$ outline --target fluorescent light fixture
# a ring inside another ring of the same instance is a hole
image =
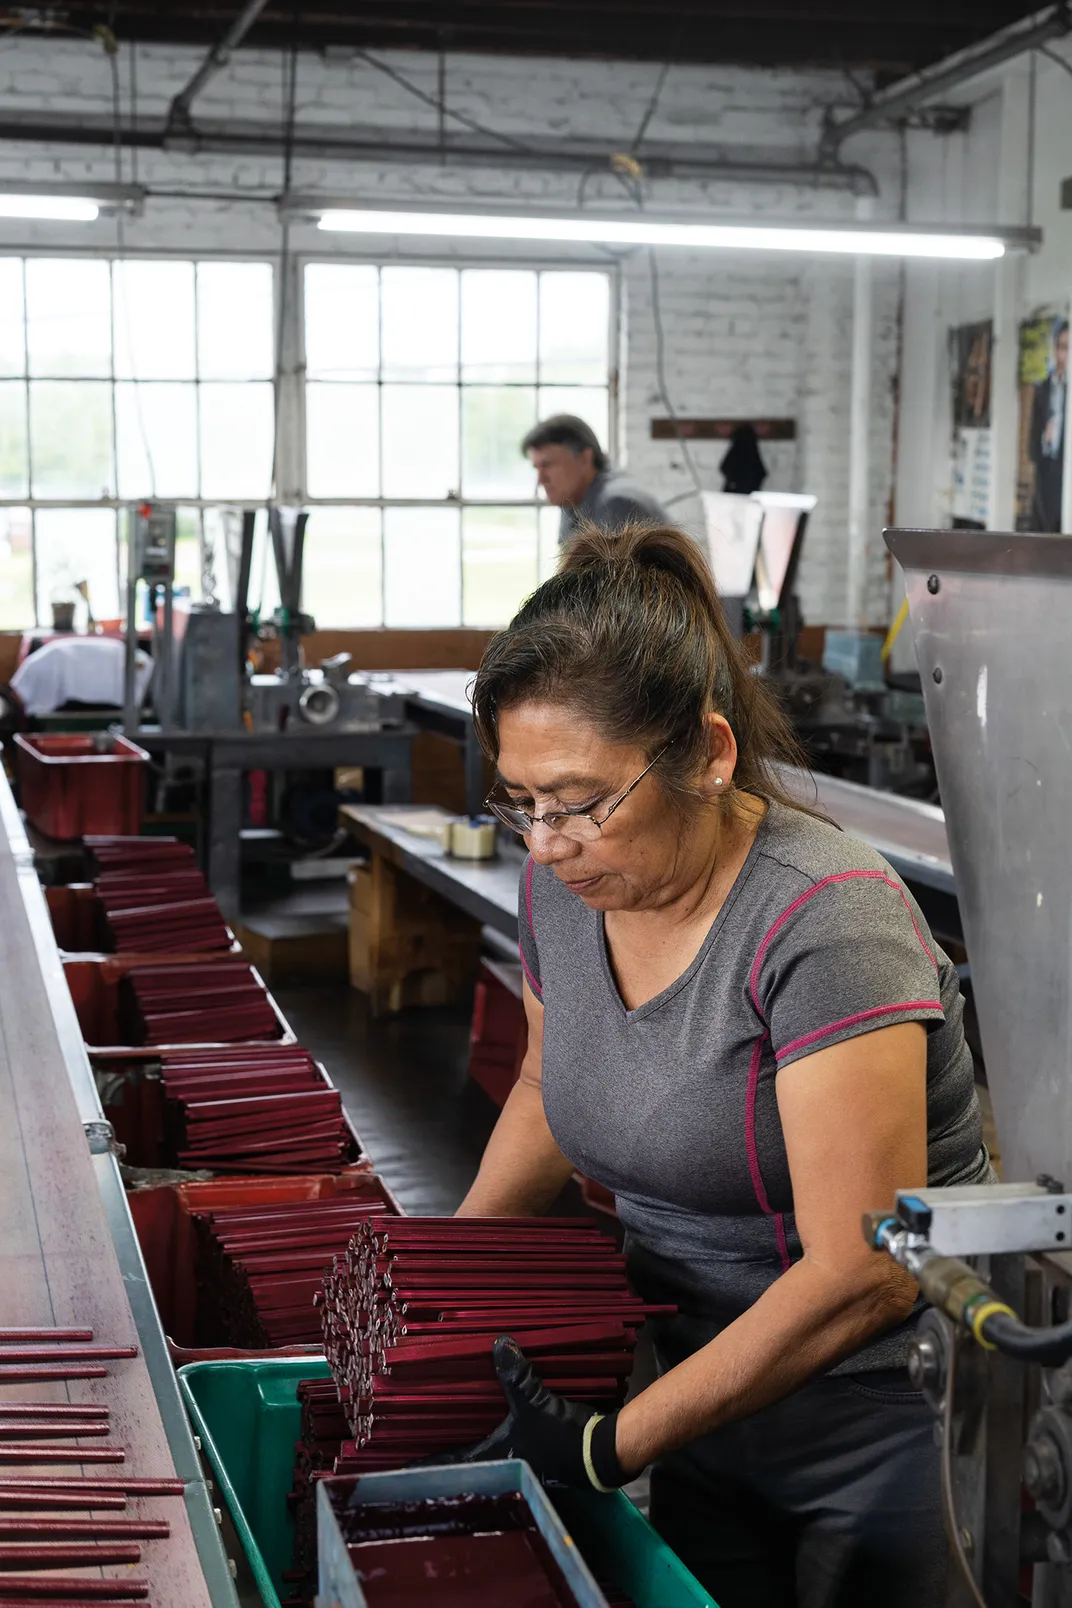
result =
[[[146,190],[140,186],[101,183],[89,185],[66,183],[8,181],[0,180],[0,219],[14,219],[61,222],[94,222],[102,215],[126,214],[139,215],[143,208]]]
[[[13,195],[0,191],[0,218],[31,219],[54,221],[93,222],[99,217],[100,206],[94,201],[82,198],[41,195]]]
[[[294,197],[285,204],[289,213],[319,216],[320,230],[378,235],[505,240],[628,247],[643,246],[798,253],[864,255],[978,261],[1000,259],[1009,249],[1032,250],[1041,242],[1039,230],[950,229],[936,226],[853,224],[789,225],[731,222],[660,221],[643,215],[549,214],[393,210],[355,207]]]

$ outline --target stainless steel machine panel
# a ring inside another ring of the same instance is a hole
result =
[[[174,634],[178,659],[178,724],[198,733],[231,732],[241,728],[240,687],[240,623],[237,615],[194,604],[187,609],[176,608],[174,614]]]
[[[1006,1179],[1028,1179],[1043,1171],[1067,1182],[1072,1122],[1072,711],[1072,538],[1012,534],[894,530],[886,533],[887,546],[904,569],[918,657]]]
[[[378,681],[361,674],[333,677],[316,668],[290,674],[257,674],[246,680],[245,703],[253,731],[269,731],[282,734],[327,729],[337,732],[368,732],[405,722],[405,694],[386,680]]]

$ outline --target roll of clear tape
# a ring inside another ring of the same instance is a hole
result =
[[[453,857],[470,860],[486,860],[494,857],[496,846],[496,828],[494,820],[486,817],[474,817],[451,822],[449,834],[448,851]]]

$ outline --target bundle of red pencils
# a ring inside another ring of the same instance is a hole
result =
[[[403,1466],[423,1457],[479,1441],[502,1421],[505,1402],[492,1365],[492,1343],[507,1333],[517,1341],[546,1385],[566,1396],[613,1409],[623,1399],[638,1329],[648,1315],[673,1309],[648,1306],[630,1291],[616,1245],[594,1225],[579,1219],[498,1220],[398,1218],[363,1222],[345,1254],[335,1258],[321,1300],[325,1350],[354,1439],[344,1442],[335,1472],[360,1473]]]
[[[161,1056],[161,1081],[169,1106],[168,1127],[173,1133],[179,1166],[225,1173],[337,1172],[361,1159],[353,1133],[344,1118],[340,1096],[310,1052],[298,1046],[268,1044],[199,1050],[165,1051]]]
[[[131,879],[124,879],[125,887],[118,893],[100,892],[105,920],[114,952],[121,954],[169,953],[174,954],[226,951],[231,948],[232,938],[214,897],[208,893],[198,898],[179,898],[159,887],[130,886]]]
[[[294,1546],[292,1567],[283,1576],[295,1588],[290,1602],[310,1601],[316,1592],[318,1577],[316,1487],[320,1478],[333,1473],[342,1443],[350,1434],[334,1380],[301,1380],[296,1389],[301,1408],[300,1438],[295,1447],[295,1465],[288,1502],[294,1525]]]
[[[250,1349],[318,1342],[321,1325],[314,1302],[333,1256],[343,1252],[356,1231],[368,1221],[389,1217],[393,1211],[374,1175],[366,1175],[360,1187],[335,1196],[290,1203],[241,1206],[194,1214],[201,1240],[202,1307],[215,1314],[218,1326],[210,1341]]]
[[[87,838],[97,870],[96,887],[112,946],[117,953],[214,951],[228,949],[233,941],[190,847],[172,838]]]
[[[171,870],[190,868],[196,870],[196,856],[193,847],[173,837],[114,835],[87,835],[83,841],[90,855],[95,873],[141,871],[146,869]]]
[[[206,963],[134,965],[126,974],[121,985],[122,1009],[132,1044],[168,1045],[269,1040],[281,1038],[282,1027],[263,986],[250,965],[239,957],[222,957]]]

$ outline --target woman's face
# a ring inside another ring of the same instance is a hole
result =
[[[524,839],[536,863],[550,866],[558,878],[591,909],[630,910],[656,906],[679,894],[694,876],[697,828],[667,801],[654,774],[648,774],[612,813],[597,839],[579,842],[538,823]],[[650,757],[639,747],[610,742],[569,708],[545,703],[526,703],[503,712],[499,718],[499,784],[515,805],[536,816],[567,810],[590,813],[602,821],[610,804],[643,773]],[[716,745],[733,751],[715,755],[710,782],[713,798],[729,787],[736,751],[728,725],[717,716]],[[717,812],[699,809],[695,813],[711,830]],[[722,788],[714,788],[714,773],[722,777]],[[703,777],[699,787],[710,790]]]

